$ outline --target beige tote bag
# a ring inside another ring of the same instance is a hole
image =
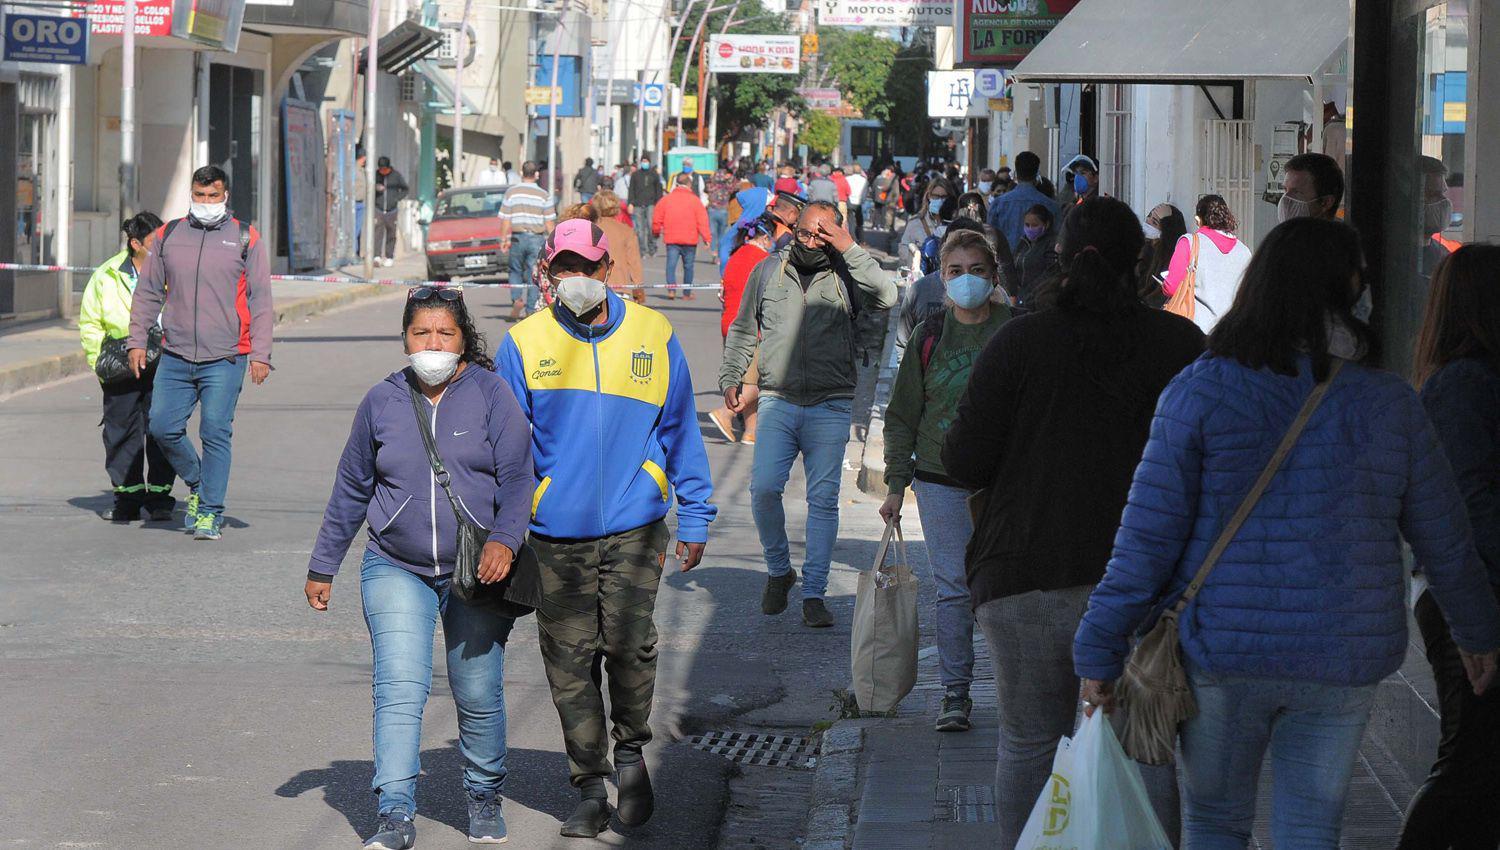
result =
[[[859,575],[851,642],[853,694],[861,711],[883,713],[891,710],[911,691],[916,681],[918,640],[917,603],[918,583],[910,568],[906,548],[898,519],[887,525],[872,569]],[[897,543],[897,562],[888,566],[884,563],[893,535]]]

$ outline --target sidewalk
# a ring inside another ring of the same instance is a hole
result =
[[[89,370],[80,343],[75,318],[28,323],[0,330],[0,399],[21,390],[48,384]],[[394,293],[397,287],[372,285],[279,281],[272,283],[277,324],[299,320],[361,299]],[[415,253],[401,258],[391,268],[378,270],[377,277],[421,279],[425,273],[423,254]],[[349,267],[346,271],[353,278],[363,273],[361,267]]]

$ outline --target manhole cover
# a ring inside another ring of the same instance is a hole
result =
[[[688,738],[689,742],[696,749],[717,754],[741,764],[802,769],[815,768],[817,753],[815,743],[803,737],[753,733],[714,731]]]

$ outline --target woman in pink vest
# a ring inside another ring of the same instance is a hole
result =
[[[1232,304],[1252,252],[1235,234],[1238,222],[1220,195],[1205,195],[1198,202],[1196,209],[1197,232],[1179,238],[1169,266],[1163,289],[1170,299],[1191,271],[1195,272],[1195,309],[1193,319],[1206,334],[1210,332]]]

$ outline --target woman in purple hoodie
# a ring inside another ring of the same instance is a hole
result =
[[[504,647],[514,620],[486,607],[468,604],[449,591],[456,554],[456,517],[431,467],[419,427],[430,428],[457,500],[473,522],[491,531],[481,557],[479,578],[486,583],[502,580],[525,537],[534,482],[529,426],[508,384],[497,375],[459,290],[421,287],[411,292],[404,311],[402,338],[410,366],[392,374],[367,393],[356,414],[311,559],[305,594],[313,610],[327,611],[332,582],[356,534],[367,522],[370,534],[360,569],[361,597],[373,646],[374,774],[372,786],[378,797],[378,827],[364,847],[403,850],[415,844],[414,814],[422,713],[431,686],[433,637],[438,619],[442,619],[449,683],[457,706],[471,843],[501,843],[506,836],[500,793],[506,774],[506,720],[502,683]]]

